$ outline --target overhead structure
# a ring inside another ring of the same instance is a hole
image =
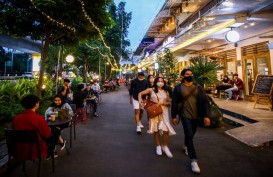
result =
[[[215,46],[220,46],[229,43],[233,43],[239,40],[245,39],[252,33],[258,29],[262,29],[273,24],[273,0],[242,0],[238,1],[232,0],[166,0],[163,6],[148,29],[143,39],[154,38],[154,43],[140,43],[139,46],[134,53],[139,56],[142,56],[143,61],[152,60],[148,58],[157,53],[162,51],[168,47],[175,56],[182,56],[188,53],[192,53],[200,51],[210,50]],[[232,28],[233,33],[240,32],[240,38],[228,40],[227,39],[230,34]],[[246,31],[247,26],[251,27],[253,28]]]

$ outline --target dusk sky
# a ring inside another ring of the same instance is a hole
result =
[[[128,30],[129,32],[128,37],[131,43],[130,49],[135,50],[144,36],[148,28],[156,15],[161,8],[165,0],[114,0],[115,4],[118,5],[120,1],[124,1],[127,3],[126,4],[125,8],[126,12],[132,12],[132,18],[131,22],[130,27]]]

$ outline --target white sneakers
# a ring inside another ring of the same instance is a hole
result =
[[[137,131],[137,134],[140,134],[141,133],[141,129],[144,128],[144,127],[141,122],[137,125],[136,133]]]
[[[156,146],[156,154],[158,155],[162,155],[162,150],[161,146]]]
[[[169,146],[162,146],[162,150],[166,155],[167,157],[172,158],[173,158],[173,156],[168,147]]]
[[[141,132],[141,127],[139,126],[137,126],[136,131],[139,135]]]
[[[200,169],[196,161],[192,161],[191,164],[191,168],[193,173],[200,173]]]
[[[140,122],[138,126],[140,126],[140,128],[144,128],[143,124]]]
[[[165,153],[167,157],[172,158],[173,156],[168,147],[166,146],[164,146],[160,147],[162,146],[156,146],[156,154],[158,155],[162,155],[162,151],[163,152]]]

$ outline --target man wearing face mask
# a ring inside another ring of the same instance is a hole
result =
[[[143,72],[139,72],[138,75],[139,76],[131,81],[131,85],[129,90],[130,98],[130,104],[133,104],[135,116],[135,120],[137,125],[136,131],[139,135],[141,132],[141,128],[145,128],[144,127],[141,122],[141,121],[143,114],[143,108],[141,108],[138,99],[138,94],[142,91],[147,89],[148,85],[147,81],[145,80],[145,76]],[[143,96],[143,99],[145,99],[145,96]]]
[[[183,125],[185,140],[184,139],[185,145],[185,154],[188,155],[191,161],[191,168],[194,173],[200,173],[200,169],[197,163],[197,158],[193,142],[193,138],[196,132],[197,127],[200,121],[204,122],[204,126],[210,126],[210,118],[209,120],[210,115],[208,99],[204,90],[201,86],[193,83],[193,72],[189,69],[182,69],[181,76],[182,80],[180,84],[176,85],[173,94],[171,112],[173,125],[177,125],[179,121],[175,118],[178,114]]]

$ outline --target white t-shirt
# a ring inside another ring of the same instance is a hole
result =
[[[95,83],[97,84],[93,84],[91,87],[93,90],[99,92],[100,90],[100,88],[99,84]]]

